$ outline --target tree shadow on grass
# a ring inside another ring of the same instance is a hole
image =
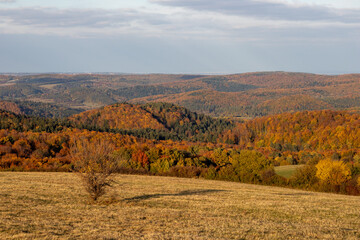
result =
[[[138,196],[130,198],[123,199],[123,201],[129,201],[127,202],[135,201],[135,202],[148,199],[164,197],[169,196],[181,196],[200,195],[208,194],[210,193],[225,192],[226,190],[207,189],[203,189],[205,190],[188,190],[182,191],[178,193],[168,194],[150,194]]]
[[[314,195],[313,193],[309,193],[305,192],[306,193],[276,193],[273,195],[288,196],[305,196]]]

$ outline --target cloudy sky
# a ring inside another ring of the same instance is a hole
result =
[[[0,0],[0,72],[115,72],[138,73],[236,73],[260,71],[287,71],[335,74],[360,72],[360,0],[75,0]]]

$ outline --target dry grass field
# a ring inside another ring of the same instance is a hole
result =
[[[116,176],[116,187],[97,204],[90,203],[77,175],[69,173],[38,173],[0,172],[0,239],[360,239],[360,197],[308,192],[281,188],[227,182],[177,178],[121,175]]]

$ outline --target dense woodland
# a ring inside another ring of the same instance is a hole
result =
[[[195,177],[291,187],[321,191],[337,192],[358,195],[360,191],[360,116],[357,112],[324,110],[280,114],[243,121],[215,118],[189,111],[185,108],[167,103],[134,104],[120,103],[74,115],[68,118],[44,118],[12,113],[4,110],[0,112],[0,166],[1,170],[40,171],[72,171],[74,166],[69,152],[74,142],[84,139],[109,139],[115,147],[115,153],[121,167],[118,171],[126,173],[165,175],[185,177]],[[299,165],[303,165],[289,180],[274,173],[274,167],[281,165]]]

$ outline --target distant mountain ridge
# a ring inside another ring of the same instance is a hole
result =
[[[277,72],[257,72],[251,73],[224,75],[202,75],[160,74],[136,74],[132,75],[126,74],[112,75],[90,74],[51,74],[16,76],[0,75],[0,99],[4,100],[19,101],[29,100],[35,102],[41,102],[68,108],[84,110],[94,109],[119,102],[126,101],[132,103],[163,102],[168,102],[185,107],[192,111],[217,117],[221,116],[236,117],[251,117],[262,116],[287,112],[330,109],[335,110],[360,110],[360,74],[330,75],[322,75],[303,73]]]
[[[82,111],[79,109],[75,109],[57,105],[55,104],[44,103],[31,101],[0,101],[0,109],[8,111],[19,115],[23,114],[24,115],[53,118],[53,117],[58,118],[62,118],[70,116],[78,113]]]

